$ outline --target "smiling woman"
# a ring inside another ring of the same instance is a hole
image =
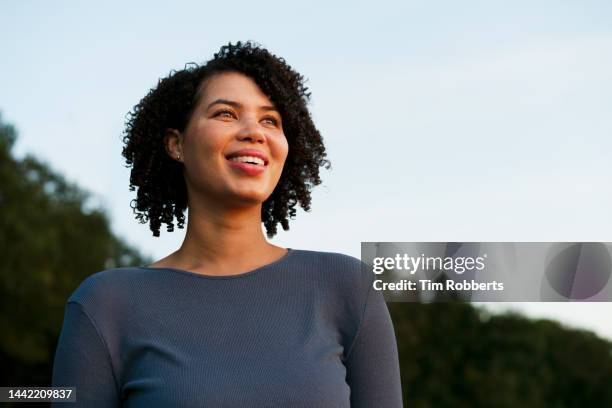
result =
[[[381,294],[372,289],[373,275],[359,260],[342,254],[280,248],[267,241],[261,224],[272,238],[279,222],[286,231],[297,204],[309,211],[311,187],[320,183],[319,168],[328,164],[323,143],[306,107],[309,96],[301,75],[291,69],[284,60],[255,45],[241,42],[225,46],[205,65],[186,68],[163,79],[134,109],[126,127],[124,155],[131,168],[130,188],[138,189],[134,209],[140,222],[147,222],[156,237],[163,222],[171,232],[175,216],[182,229],[185,208],[190,212],[184,243],[174,252],[148,266],[109,269],[91,275],[69,297],[55,359],[52,385],[76,387],[77,406],[189,407],[398,407],[402,405],[397,350],[392,322]]]

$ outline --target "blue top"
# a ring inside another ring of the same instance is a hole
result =
[[[68,299],[53,370],[53,386],[75,386],[77,402],[64,405],[74,407],[291,407],[402,407],[402,402],[397,348],[392,322],[382,294],[372,288],[373,275],[358,259],[342,254],[290,249],[282,259],[249,272],[231,276],[211,276],[170,268],[129,267],[106,270],[89,276]]]

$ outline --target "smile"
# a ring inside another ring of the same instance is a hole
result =
[[[255,165],[261,166],[265,166],[265,161],[262,159],[258,157],[250,156],[237,156],[229,159],[230,161],[237,162],[245,163]]]
[[[230,167],[240,174],[248,176],[257,176],[263,173],[266,169],[267,165],[262,159],[254,157],[248,156],[239,156],[227,159]]]

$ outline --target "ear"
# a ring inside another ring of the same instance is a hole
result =
[[[164,141],[165,149],[167,153],[172,159],[177,161],[182,162],[184,158],[182,148],[183,146],[182,141],[182,134],[178,130],[168,128],[165,132]]]

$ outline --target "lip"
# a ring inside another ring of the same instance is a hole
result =
[[[263,160],[264,162],[264,167],[267,166],[269,161],[267,156],[262,152],[258,150],[252,149],[242,149],[235,152],[228,154],[226,157],[228,160],[234,157],[241,156],[250,156],[259,158]]]
[[[229,166],[249,176],[256,176],[260,174],[265,171],[266,167],[264,166],[256,165],[228,160]]]
[[[244,174],[251,176],[256,176],[264,172],[269,162],[267,156],[262,152],[257,150],[251,149],[242,149],[227,155],[226,158],[230,166],[235,169]],[[259,158],[263,160],[264,164],[263,166],[229,160],[232,158],[238,156],[250,156]]]

